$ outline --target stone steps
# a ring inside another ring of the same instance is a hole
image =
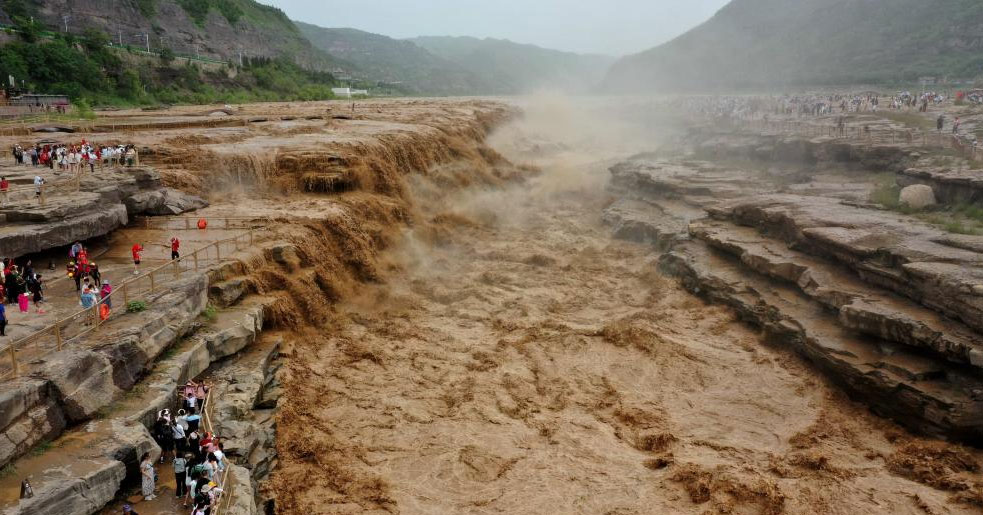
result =
[[[874,287],[848,272],[826,261],[789,248],[785,243],[768,238],[753,228],[736,226],[728,222],[712,220],[701,220],[691,224],[689,230],[693,237],[735,257],[749,269],[793,286],[810,298],[837,312],[840,324],[849,329],[890,341],[919,348],[953,362],[983,367],[983,339],[976,333],[960,323],[946,318],[936,312],[897,295]]]
[[[679,278],[688,290],[706,299],[731,306],[746,321],[762,328],[769,342],[790,348],[811,361],[858,400],[867,404],[873,411],[913,430],[924,434],[979,443],[983,442],[983,380],[978,372],[882,339],[861,335],[841,325],[836,314],[790,285],[775,282],[766,277],[748,272],[746,266],[732,256],[714,250],[701,240],[681,243],[660,259],[660,267],[665,273]]]

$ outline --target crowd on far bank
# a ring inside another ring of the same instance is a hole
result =
[[[135,145],[95,145],[87,142],[84,138],[79,144],[43,144],[39,143],[25,148],[20,145],[15,145],[12,149],[12,155],[15,165],[46,167],[53,170],[57,166],[60,170],[72,172],[84,171],[87,166],[93,172],[97,166],[101,168],[105,166],[133,166],[139,164],[139,155]]]

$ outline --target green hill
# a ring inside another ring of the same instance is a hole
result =
[[[330,87],[336,84],[330,72],[346,64],[314,47],[279,9],[248,0],[88,0],[79,3],[60,0],[0,0],[0,23],[9,28],[0,34],[0,77],[14,76],[19,85],[33,91],[67,94],[76,99],[84,98],[99,104],[143,104],[165,102],[193,102],[318,99],[331,97]]]
[[[525,93],[541,88],[553,88],[571,92],[583,92],[592,89],[603,76],[614,59],[606,56],[584,55],[541,48],[534,45],[520,44],[505,40],[464,37],[418,37],[410,40],[433,54],[456,64],[480,78],[485,85],[486,93],[508,94]]]
[[[777,88],[793,85],[837,85],[914,82],[920,76],[947,76],[951,78],[973,78],[983,73],[983,3],[979,0],[777,0],[734,0],[704,24],[659,47],[622,59],[612,67],[605,82],[605,89],[626,92],[661,92]]]
[[[302,34],[317,48],[349,63],[357,70],[356,75],[372,80],[394,84],[398,90],[413,94],[458,95],[479,93],[486,89],[478,77],[455,64],[436,56],[410,41],[399,40],[350,28],[326,28],[295,21]]]

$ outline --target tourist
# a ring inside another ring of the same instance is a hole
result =
[[[206,459],[206,472],[211,484],[220,484],[221,480],[220,478],[219,467],[217,459],[213,454],[209,453]]]
[[[127,147],[125,154],[126,166],[130,167],[134,166],[137,158],[137,154],[135,149],[132,145]]]
[[[954,121],[952,130],[952,134],[958,134],[959,129],[961,124],[961,121],[959,117],[956,117]]]
[[[217,447],[212,453],[217,460],[218,466],[220,471],[224,471],[225,466],[224,462],[225,458],[224,451],[224,444],[220,442],[215,446]]]
[[[83,248],[82,244],[77,241],[71,246],[69,254],[70,258],[74,261]]]
[[[180,245],[180,240],[176,237],[172,237],[170,241],[171,253],[171,260],[178,260],[180,257],[179,251]]]
[[[154,424],[152,436],[162,450],[161,460],[162,464],[164,459],[164,454],[169,445],[173,440],[169,427],[169,416],[163,412],[159,412]]]
[[[75,283],[77,292],[81,292],[81,283],[83,274],[80,266],[74,261],[70,261],[67,267],[67,273],[68,277],[73,279]]]
[[[198,404],[199,410],[204,410],[207,398],[209,387],[206,383],[203,382],[199,383],[194,383],[195,388],[194,390],[196,399],[198,400]]]
[[[131,252],[134,264],[134,275],[139,275],[139,268],[141,261],[141,253],[145,250],[139,243],[135,243],[131,248]]]
[[[195,413],[197,405],[197,399],[193,391],[191,391],[186,393],[184,400],[184,405],[187,410],[191,413]]]
[[[90,310],[97,304],[98,300],[93,289],[89,285],[85,285],[83,288],[82,294],[80,298],[80,303],[84,310]],[[94,321],[91,316],[87,316],[86,319],[85,325],[90,325]]]
[[[194,431],[198,429],[200,424],[201,416],[196,413],[190,413],[187,417],[188,426],[190,430]],[[190,440],[189,445],[190,447]]]
[[[101,288],[100,295],[103,305],[110,309],[112,308],[112,299],[111,301],[112,288],[108,279],[103,279]]]
[[[18,302],[19,308],[21,313],[28,313],[29,311],[30,299],[30,295],[25,291],[21,291],[18,296]]]
[[[89,263],[87,273],[92,279],[94,284],[94,287],[98,287],[101,283],[101,271],[96,263]]]
[[[9,182],[5,176],[0,177],[0,207],[5,206],[9,201]]]
[[[5,336],[5,330],[7,325],[7,321],[5,309],[5,304],[0,300],[0,336]]]
[[[171,424],[171,429],[173,442],[173,446],[175,451],[175,456],[186,451],[186,435],[184,427],[175,420]]]
[[[142,477],[142,493],[146,501],[152,501],[156,496],[154,495],[156,474],[154,469],[154,465],[150,457],[150,453],[144,453],[141,458],[140,470]]]
[[[36,193],[36,197],[40,203],[41,202],[42,192],[45,180],[41,176],[37,175],[34,180],[35,191]]]
[[[941,133],[944,127],[944,114],[941,114],[937,119],[937,130]]]
[[[190,431],[188,434],[188,447],[190,451],[194,452],[196,456],[199,454],[201,437],[198,428],[198,415],[189,415],[189,419],[188,422]],[[191,416],[195,417],[195,420],[190,420]]]
[[[45,312],[42,308],[43,302],[44,302],[42,276],[38,274],[29,280],[29,288],[31,292],[35,309],[38,314],[45,314]]]
[[[176,455],[173,461],[173,470],[175,475],[176,489],[175,498],[179,499],[183,497],[187,494],[186,471],[190,456],[187,454],[179,454],[181,455]]]
[[[139,515],[136,511],[132,509],[131,505],[127,504],[123,504],[123,514],[126,515]]]

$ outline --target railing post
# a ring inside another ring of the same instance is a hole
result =
[[[60,325],[56,325],[54,329],[55,337],[56,335],[57,349],[58,351],[62,350],[63,344],[63,340],[62,329]]]
[[[195,251],[192,255],[193,257],[194,265],[196,272],[199,268],[198,253],[198,251]]]
[[[153,293],[155,289],[155,285],[154,272],[149,273],[150,283],[150,293]]]
[[[149,229],[150,227],[150,220],[149,216],[145,217],[144,216],[145,223],[145,227]]]
[[[12,372],[14,377],[17,377],[19,373],[18,365],[16,355],[15,343],[11,343],[11,344],[8,348],[12,365]]]
[[[185,217],[184,220],[185,224],[185,228],[186,230],[190,229],[190,222],[189,218]]]
[[[128,298],[128,283],[123,283],[122,287],[122,291],[124,307],[125,308],[129,305]]]
[[[174,276],[176,280],[180,277],[180,273],[181,269],[178,263],[178,260],[173,260]]]
[[[254,244],[254,229],[250,229],[248,232],[249,236],[249,242],[250,246],[253,246]]]
[[[216,242],[215,245],[217,257],[217,261],[219,261],[221,260],[220,251],[220,242]]]

